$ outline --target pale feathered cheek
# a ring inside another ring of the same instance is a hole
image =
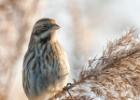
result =
[[[51,34],[49,31],[44,31],[46,32],[41,33],[39,37],[41,39],[43,39],[47,37]]]

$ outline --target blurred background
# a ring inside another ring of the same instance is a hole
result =
[[[99,57],[102,53],[106,46],[108,41],[116,39],[126,32],[129,28],[134,27],[139,29],[140,25],[140,0],[0,0],[0,100],[27,100],[22,88],[22,68],[23,58],[26,51],[31,33],[32,28],[35,22],[39,19],[44,17],[51,18],[55,19],[57,23],[61,26],[61,29],[57,31],[57,34],[59,41],[65,50],[67,54],[70,63],[71,69],[71,79],[78,77],[78,72],[88,63],[88,59],[91,59],[95,57]]]

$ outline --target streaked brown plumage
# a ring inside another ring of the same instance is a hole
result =
[[[67,59],[63,50],[59,44],[57,40],[55,31],[58,29],[59,29],[59,27],[55,22],[55,20],[46,18],[42,19],[41,19],[35,23],[31,36],[31,37],[27,52],[26,53],[24,58],[23,69],[23,87],[26,94],[29,99],[30,100],[45,100],[49,98],[55,94],[57,92],[63,89],[63,88],[66,84],[68,76],[69,70],[69,66],[67,60]]]

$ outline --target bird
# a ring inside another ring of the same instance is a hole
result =
[[[56,34],[56,29],[57,31],[60,27],[53,18],[42,18],[38,20],[33,27],[29,43],[28,48],[24,56],[23,64],[22,79],[23,88],[26,95],[29,100],[47,100],[52,97],[56,95],[55,94],[62,90],[66,85],[69,77],[69,71],[70,69],[69,64],[66,53],[59,43]]]

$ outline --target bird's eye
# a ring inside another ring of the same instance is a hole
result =
[[[45,24],[41,26],[42,28],[42,30],[49,30],[51,27],[51,25],[47,25]]]

